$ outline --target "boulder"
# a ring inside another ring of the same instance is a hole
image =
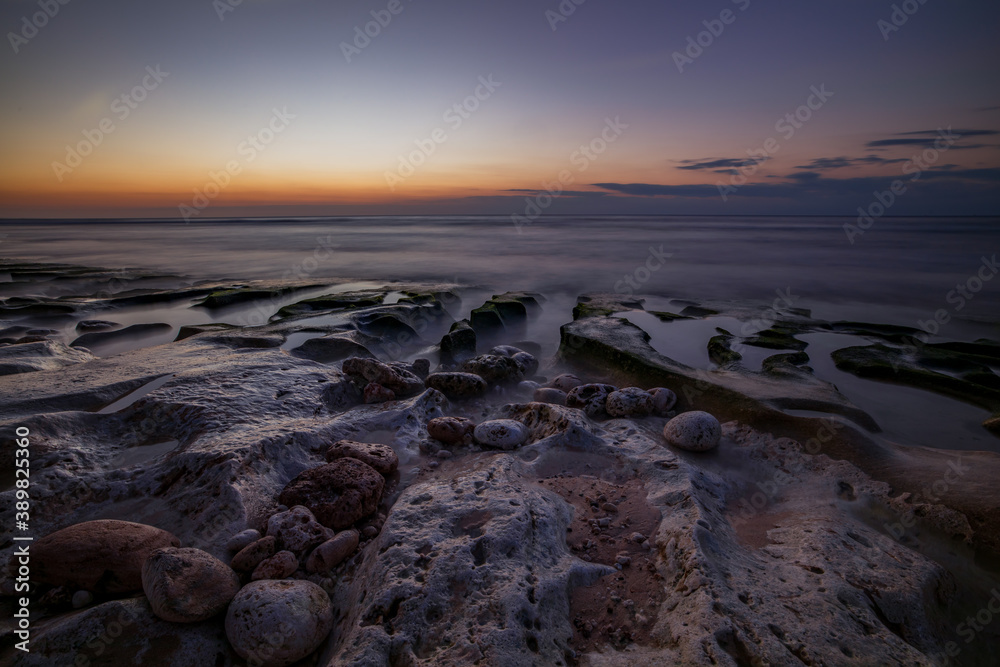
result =
[[[427,425],[427,430],[430,437],[443,443],[452,446],[466,444],[470,441],[476,424],[469,419],[457,417],[441,417],[430,420]]]
[[[342,458],[326,464],[306,470],[290,482],[279,495],[279,502],[287,506],[302,505],[310,509],[320,523],[336,530],[342,530],[375,511],[380,501],[385,482],[383,477],[369,465],[352,458]]]
[[[228,551],[233,553],[238,552],[250,544],[258,540],[262,537],[259,531],[255,529],[247,529],[233,536],[227,543],[226,547]]]
[[[721,426],[718,420],[711,414],[701,411],[692,411],[679,414],[668,422],[664,428],[664,436],[670,444],[681,449],[698,452],[710,450],[718,446],[721,436]]]
[[[179,623],[193,623],[211,618],[223,612],[240,588],[238,575],[231,568],[208,553],[199,549],[170,547],[154,550],[142,567],[142,587],[154,613],[163,620]]]
[[[481,397],[485,394],[488,388],[487,382],[481,376],[466,372],[442,372],[429,375],[425,382],[426,386],[441,392],[448,398],[457,400]]]
[[[576,387],[585,384],[583,380],[576,376],[571,374],[562,374],[557,376],[550,382],[549,386],[567,393]]]
[[[125,521],[103,519],[76,524],[57,531],[40,539],[31,546],[31,575],[33,581],[54,586],[65,586],[97,593],[128,593],[142,590],[142,566],[151,553],[159,548],[180,546],[179,540],[171,533],[152,526]]]
[[[514,356],[514,355],[523,351],[521,349],[511,345],[497,345],[489,350],[488,354],[492,355],[508,357],[509,358]]]
[[[305,658],[318,648],[329,634],[333,626],[332,606],[328,595],[317,585],[307,581],[261,580],[249,584],[240,591],[230,605],[225,622],[226,635],[236,653],[250,664],[267,665],[271,667],[285,667]]]
[[[79,590],[72,596],[71,603],[74,609],[80,609],[89,606],[94,600],[93,594],[88,591]]]
[[[251,581],[266,580],[276,580],[283,579],[290,576],[295,573],[300,563],[293,552],[285,550],[279,552],[273,556],[261,562],[254,570],[251,576]]]
[[[311,573],[323,573],[328,572],[339,565],[349,557],[357,550],[360,540],[360,533],[356,530],[350,529],[339,533],[332,539],[316,547],[310,555],[306,563],[306,570]]]
[[[517,365],[522,375],[526,377],[534,375],[538,371],[539,364],[535,356],[524,351],[516,347],[508,345],[501,345],[493,347],[489,352],[490,355],[506,357],[512,359]]]
[[[537,382],[529,380],[525,380],[518,383],[517,387],[517,391],[521,393],[528,394],[532,394],[542,386]]]
[[[405,369],[391,366],[375,359],[354,357],[344,361],[343,366],[344,373],[352,377],[362,379],[365,384],[376,383],[394,392],[396,396],[410,396],[423,390],[425,384],[417,376]]]
[[[575,387],[568,392],[566,406],[583,409],[586,414],[592,418],[598,418],[606,415],[606,402],[609,395],[618,389],[614,386],[603,384],[588,384]]]
[[[651,394],[637,387],[628,387],[612,392],[608,395],[605,406],[606,411],[613,417],[646,417],[652,413],[654,406],[654,401]]]
[[[567,394],[561,390],[549,387],[542,387],[535,390],[533,396],[533,401],[538,402],[549,403],[559,405],[566,405]]]
[[[302,555],[311,548],[329,538],[329,529],[318,522],[311,511],[303,506],[294,506],[286,511],[278,513],[270,517],[267,526],[267,535],[276,538],[276,548],[291,551],[298,555]]]
[[[529,436],[529,429],[523,424],[515,420],[503,419],[483,422],[474,428],[475,441],[484,446],[497,449],[508,450],[515,449],[525,443]]]
[[[383,475],[391,475],[398,467],[399,461],[398,456],[391,446],[377,443],[365,443],[348,440],[340,440],[332,445],[327,451],[325,457],[328,462],[343,458],[352,458],[364,462]]]
[[[440,343],[440,364],[455,364],[460,363],[476,355],[477,340],[475,331],[466,319],[453,324],[448,334],[443,337]]]
[[[669,411],[671,411],[676,404],[677,400],[676,394],[671,389],[660,387],[648,390],[653,399],[653,413],[659,416],[665,417]]]
[[[511,358],[517,365],[523,376],[531,376],[535,374],[539,367],[539,363],[536,357],[524,351],[514,354]]]
[[[235,555],[231,562],[231,567],[238,572],[248,573],[253,571],[261,562],[274,555],[277,550],[277,539],[273,536],[267,536],[247,546]]]
[[[492,384],[518,380],[522,379],[523,374],[517,362],[512,358],[496,355],[488,354],[475,357],[464,362],[461,367],[463,371],[477,375]]]
[[[420,378],[424,379],[430,374],[430,360],[425,358],[418,358],[412,362],[412,372]]]

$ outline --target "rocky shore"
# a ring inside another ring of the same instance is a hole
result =
[[[881,436],[878,420],[813,371],[809,334],[837,333],[867,342],[834,351],[835,366],[857,376],[938,392],[988,410],[982,432],[998,433],[1000,345],[991,341],[923,343],[915,330],[878,324],[822,321],[795,307],[770,311],[756,304],[676,302],[674,311],[647,311],[643,299],[585,294],[560,328],[558,348],[548,350],[527,335],[547,303],[544,295],[509,291],[462,311],[460,285],[396,285],[342,290],[332,283],[187,284],[180,278],[75,267],[7,264],[14,288],[0,306],[0,429],[31,431],[33,635],[30,655],[14,649],[14,624],[4,620],[0,663],[23,665],[658,665],[989,665],[1000,627],[982,617],[1000,583],[1000,454],[914,446]],[[701,344],[712,367],[698,369],[660,352],[634,315],[670,325],[721,317],[768,323],[745,332],[718,328]],[[185,326],[120,320],[136,305],[218,313],[218,321]],[[13,477],[4,479],[0,545],[6,564],[14,550]],[[101,349],[166,331],[173,340],[103,356]],[[13,615],[13,568],[0,586],[5,619]],[[3,439],[0,469],[14,470],[14,442]],[[767,350],[758,370],[746,359]]]

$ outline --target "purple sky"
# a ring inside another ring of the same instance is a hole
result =
[[[518,214],[549,213],[746,214],[857,214],[892,196],[887,215],[1000,215],[1000,4],[986,0],[883,2],[867,0],[809,3],[727,0],[693,3],[584,1],[374,0],[333,3],[311,0],[187,0],[165,3],[6,0],[0,9],[7,42],[0,57],[2,141],[0,217],[184,216],[464,213]]]

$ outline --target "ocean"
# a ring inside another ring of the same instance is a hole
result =
[[[851,241],[844,228],[855,219],[824,217],[544,217],[518,229],[507,216],[443,217],[423,216],[228,220],[192,223],[158,221],[56,222],[9,221],[0,225],[0,257],[29,261],[69,263],[114,269],[132,267],[178,275],[181,282],[288,278],[348,283],[343,288],[375,288],[393,281],[446,282],[465,286],[460,305],[448,308],[457,320],[495,293],[518,290],[538,291],[547,297],[543,312],[527,333],[550,355],[558,346],[559,326],[569,320],[578,295],[589,292],[612,292],[646,298],[647,309],[675,310],[669,300],[773,302],[777,300],[811,311],[813,318],[914,326],[935,334],[926,341],[1000,339],[1000,279],[994,280],[1000,243],[1000,218],[896,218],[879,220]],[[828,356],[835,348],[870,342],[821,332],[808,335],[813,370],[874,416],[888,437],[907,444],[1000,451],[1000,443],[980,426],[988,411],[927,391],[864,380],[836,369]],[[182,303],[152,308],[139,306],[91,315],[126,325],[159,322],[171,325],[171,330],[93,350],[101,356],[172,341],[179,326],[219,321],[247,324],[248,306],[219,314]],[[736,326],[724,318],[661,325],[646,317],[655,349],[693,367],[712,368],[704,346],[716,326]],[[0,294],[27,296],[45,292],[45,284],[5,286],[0,281]],[[263,305],[270,310],[256,313],[261,323],[282,306],[313,294],[301,293]],[[768,350],[758,350],[743,361],[757,368]],[[61,325],[66,343],[76,336],[73,320]]]
[[[827,217],[544,217],[519,229],[505,216],[469,217],[378,217],[228,220],[192,223],[153,221],[78,222],[7,222],[0,225],[0,256],[38,261],[75,263],[93,266],[155,269],[204,279],[337,278],[360,280],[434,280],[481,286],[490,290],[533,290],[545,293],[626,292],[678,298],[772,300],[777,289],[797,295],[799,307],[812,309],[814,317],[866,320],[913,326],[945,308],[951,316],[956,336],[998,334],[1000,283],[985,282],[962,303],[952,291],[971,280],[1000,248],[1000,218],[897,218],[880,220],[851,242],[843,226],[857,224],[855,219]]]

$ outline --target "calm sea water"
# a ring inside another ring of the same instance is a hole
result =
[[[535,289],[549,297],[541,316],[532,322],[526,335],[550,354],[557,350],[559,325],[569,321],[577,295],[586,292],[633,292],[646,296],[649,309],[678,310],[668,299],[774,301],[777,291],[795,296],[794,306],[811,310],[814,317],[918,326],[943,310],[949,319],[938,339],[971,340],[984,337],[1000,340],[1000,280],[992,263],[1000,248],[1000,219],[883,219],[850,244],[840,218],[582,217],[544,218],[518,232],[507,217],[370,217],[358,218],[271,220],[232,220],[192,224],[133,221],[106,223],[0,223],[0,256],[34,261],[153,269],[197,279],[337,279],[343,289],[376,288],[390,281],[443,281],[469,286],[451,315],[460,319],[495,292]],[[938,394],[865,380],[836,369],[828,355],[836,348],[872,342],[839,334],[812,334],[809,351],[815,372],[876,418],[886,436],[898,442],[950,448],[1000,450],[1000,442],[981,427],[989,412]],[[151,307],[140,306],[93,314],[127,325],[154,322],[171,324],[170,330],[93,349],[100,356],[172,341],[179,326],[219,321],[247,324],[247,312],[263,307],[251,304],[220,312],[175,303]],[[647,316],[641,325],[652,334],[655,349],[695,368],[711,368],[705,347],[716,326],[741,328],[724,317],[665,324]],[[261,323],[282,305],[325,291],[321,289],[264,304]],[[37,324],[61,330],[66,343],[78,336],[73,320]],[[755,370],[771,351],[747,349],[745,364]],[[16,294],[26,296],[45,285],[21,285]]]
[[[948,219],[883,219],[850,243],[842,225],[855,221],[841,218],[691,217],[546,217],[518,231],[507,217],[363,217],[359,218],[231,220],[193,224],[131,221],[108,223],[3,223],[0,229],[0,256],[101,266],[157,269],[202,278],[336,277],[365,280],[441,280],[482,286],[491,290],[526,289],[573,295],[588,291],[618,292],[627,289],[626,276],[645,294],[698,299],[773,299],[775,291],[791,289],[800,307],[812,308],[816,317],[863,319],[910,325],[944,308],[953,316],[954,337],[998,334],[994,320],[1000,319],[1000,279],[979,284],[975,277],[986,259],[1000,252],[1000,218]],[[962,304],[949,292],[970,282],[980,289]],[[672,255],[661,263],[651,252]]]

